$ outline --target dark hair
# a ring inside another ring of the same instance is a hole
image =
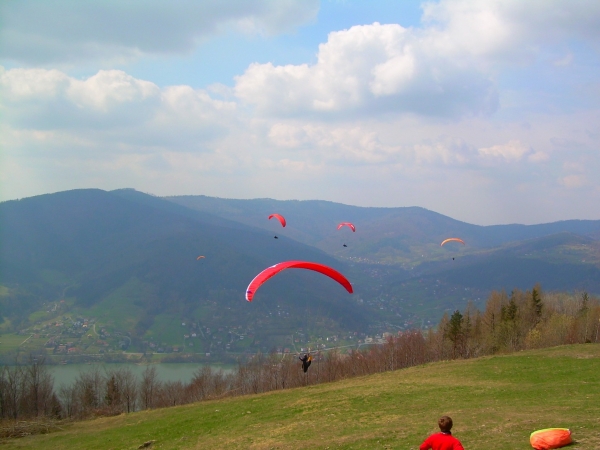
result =
[[[442,432],[449,433],[453,425],[452,419],[448,416],[442,416],[438,421],[438,425],[439,427]]]

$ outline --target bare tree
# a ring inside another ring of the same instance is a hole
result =
[[[4,367],[4,381],[5,392],[3,396],[6,414],[6,417],[10,417],[15,420],[17,420],[20,414],[20,407],[24,389],[25,378],[24,375],[23,368],[18,365]]]
[[[185,385],[180,381],[161,383],[156,396],[156,407],[167,407],[185,404],[189,402],[185,395],[186,393]]]
[[[53,380],[45,364],[45,358],[41,357],[36,357],[30,356],[30,361],[29,365],[25,367],[23,373],[25,380],[25,384],[26,390],[23,394],[23,399],[25,403],[23,408],[27,415],[35,417],[42,415],[48,415],[51,411],[51,400],[54,394],[53,387]]]
[[[92,369],[86,372],[80,372],[75,382],[77,391],[78,403],[81,407],[80,414],[85,417],[94,413],[94,411],[104,405],[105,397],[105,380],[98,367],[93,367]]]
[[[142,379],[140,383],[139,394],[143,410],[144,409],[150,409],[154,407],[155,403],[155,397],[157,392],[160,388],[160,383],[157,377],[156,366],[147,366],[142,376]]]
[[[136,377],[130,369],[124,369],[122,373],[122,379],[121,377],[122,387],[122,398],[127,414],[136,410],[137,400],[137,391],[138,385]]]
[[[61,403],[64,417],[69,418],[73,418],[79,416],[81,413],[81,406],[79,402],[77,386],[74,382],[73,384],[67,385],[62,385],[59,389],[59,399]]]
[[[120,378],[118,373],[112,373],[107,374],[106,379],[106,384],[105,391],[104,402],[111,412],[115,413],[121,411],[121,393],[122,387]]]

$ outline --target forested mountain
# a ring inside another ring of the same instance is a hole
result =
[[[254,303],[248,304],[244,299],[246,286],[258,272],[272,264],[289,259],[303,259],[333,266],[343,271],[344,265],[321,251],[282,236],[275,241],[272,233],[227,221],[203,212],[192,211],[161,199],[132,191],[77,190],[7,202],[0,204],[2,221],[0,277],[5,292],[2,297],[2,316],[16,324],[27,322],[28,315],[50,301],[70,299],[80,315],[99,314],[117,323],[141,339],[149,331],[160,334],[160,330],[153,330],[157,317],[170,316],[173,323],[192,318],[197,324],[237,327],[242,335],[251,324],[256,328],[255,335],[267,330],[277,334],[304,327],[307,315],[316,323],[325,323],[333,330],[363,331],[367,328],[365,314],[349,294],[329,279],[301,271],[287,271],[259,292]],[[277,321],[272,318],[279,312],[285,317]]]
[[[265,219],[274,211],[285,216],[288,223],[282,234],[321,249],[341,260],[350,262],[350,272],[361,287],[364,301],[381,313],[379,319],[406,327],[437,321],[445,311],[452,311],[471,301],[481,306],[491,290],[529,289],[539,282],[544,289],[565,291],[584,290],[600,294],[600,220],[572,220],[536,225],[507,225],[479,226],[465,223],[420,207],[376,208],[358,207],[323,201],[281,201],[270,199],[239,200],[196,196],[166,197],[175,203],[200,211],[208,211],[223,218],[273,231],[280,225]],[[467,244],[451,243],[441,247],[442,240],[449,237],[461,237]],[[345,227],[337,231],[337,224],[348,220],[356,225],[355,234]]]
[[[491,290],[529,289],[538,282],[547,290],[600,292],[600,221],[568,221],[529,226],[509,225],[485,227],[467,224],[421,208],[363,208],[320,201],[228,200],[199,196],[160,198],[128,189],[108,192],[91,189],[62,192],[0,203],[0,313],[4,332],[77,323],[95,325],[89,339],[117,333],[124,337],[118,345],[140,349],[185,346],[201,352],[219,354],[270,349],[273,345],[299,347],[312,336],[345,336],[350,340],[355,333],[377,333],[436,323],[443,313],[464,307],[470,299],[481,306]],[[356,292],[352,295],[328,278],[309,271],[289,270],[268,281],[251,305],[244,300],[245,288],[255,275],[268,266],[290,259],[303,259],[333,266],[349,278]],[[285,228],[267,216],[276,212],[285,215],[288,224]],[[453,236],[463,238],[467,244],[450,243],[440,248],[441,239]],[[342,220],[356,224],[355,234],[349,228],[335,229]],[[203,342],[192,341],[192,336],[203,337]]]

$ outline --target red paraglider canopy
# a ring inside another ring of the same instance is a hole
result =
[[[274,217],[279,220],[279,221],[284,228],[286,225],[286,221],[284,217],[282,215],[278,214],[270,214],[268,218],[269,220]]]
[[[349,293],[353,293],[353,288],[349,281],[342,274],[330,267],[318,263],[302,261],[289,261],[285,262],[282,262],[269,267],[261,272],[252,280],[247,289],[246,294],[246,300],[251,302],[256,291],[259,287],[269,279],[285,269],[294,268],[306,269],[316,271],[333,279],[342,285]]]
[[[342,228],[343,226],[347,226],[352,229],[353,232],[357,231],[356,230],[355,226],[352,223],[348,222],[341,222],[337,227],[338,230]]]

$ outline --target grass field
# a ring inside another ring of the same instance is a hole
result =
[[[135,301],[139,299],[149,289],[137,279],[132,279],[86,311],[80,311],[84,317],[94,317],[97,321],[97,327],[105,326],[114,331],[114,330],[124,332],[133,330],[140,316],[143,316],[143,308],[135,305]]]
[[[184,341],[183,335],[188,331],[182,324],[182,319],[176,317],[172,315],[162,314],[157,314],[151,327],[147,331],[144,337],[154,341],[159,344],[164,343],[174,345],[182,346]]]
[[[0,335],[0,353],[4,353],[9,351],[13,351],[20,347],[22,343],[30,338],[30,335],[26,335],[8,334],[9,333]]]
[[[2,446],[6,449],[44,448],[61,449],[134,449],[147,440],[155,440],[154,449],[416,449],[426,436],[435,431],[438,417],[446,413],[454,419],[454,435],[462,441],[466,449],[516,450],[529,448],[529,434],[536,429],[551,427],[569,427],[576,442],[569,449],[600,449],[600,345],[588,344],[563,347],[469,360],[435,363],[403,370],[304,388],[222,400],[93,420],[63,426],[63,431],[8,441]]]

